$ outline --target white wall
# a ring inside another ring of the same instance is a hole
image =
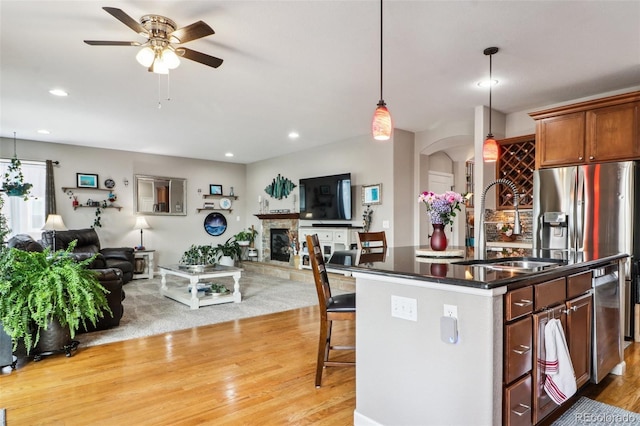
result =
[[[370,135],[338,142],[275,158],[253,163],[247,166],[248,197],[251,201],[245,212],[245,218],[248,226],[254,224],[258,230],[261,222],[254,216],[258,211],[257,196],[267,197],[270,201],[270,209],[293,209],[293,200],[292,196],[282,200],[277,200],[269,197],[263,190],[278,173],[297,184],[299,179],[348,172],[352,174],[353,219],[348,222],[356,226],[362,226],[361,185],[382,183],[382,204],[372,206],[373,211],[371,231],[382,230],[382,222],[388,220],[392,225],[390,229],[386,229],[388,242],[392,243],[394,228],[393,203],[394,199],[393,182],[394,178],[393,163],[395,136],[392,140],[384,142],[374,141]],[[309,226],[317,221],[300,220],[300,226]],[[297,186],[293,193],[299,195]],[[297,203],[295,211],[299,211]]]
[[[116,183],[114,191],[118,198],[115,204],[122,206],[122,210],[107,209],[102,212],[102,227],[97,229],[102,247],[135,246],[140,243],[140,232],[132,229],[135,221],[133,194],[134,174],[141,174],[187,178],[186,216],[161,216],[145,215],[152,229],[144,230],[144,243],[146,248],[157,250],[157,264],[177,263],[184,251],[192,244],[221,243],[245,227],[245,212],[250,204],[246,195],[246,166],[237,164],[92,148],[60,144],[18,140],[18,158],[33,160],[59,160],[61,165],[54,168],[57,208],[69,230],[92,227],[96,210],[88,208],[73,210],[72,200],[61,191],[63,186],[76,187],[76,173],[87,173],[98,174],[101,188],[105,179],[112,178]],[[223,212],[227,220],[228,227],[225,233],[217,237],[210,236],[204,230],[203,224],[206,212],[196,213],[196,207],[202,207],[203,201],[198,189],[208,194],[209,184],[221,184],[226,195],[231,185],[239,199],[233,202],[231,215]],[[80,203],[88,199],[101,200],[106,198],[106,192],[76,191]],[[0,139],[0,156],[7,159],[13,155],[13,140]],[[126,178],[129,182],[128,186],[123,185]]]

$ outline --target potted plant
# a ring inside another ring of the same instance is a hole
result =
[[[19,341],[23,340],[28,354],[37,345],[46,331],[59,324],[68,335],[67,340],[62,346],[70,344],[77,330],[88,322],[93,324],[106,313],[111,313],[105,294],[107,290],[101,285],[94,271],[87,268],[95,256],[79,262],[71,255],[77,242],[73,241],[66,250],[52,253],[47,249],[41,252],[33,251],[25,251],[14,248],[3,250],[0,265],[0,319],[7,333],[11,336],[15,350]],[[57,351],[63,347],[47,348],[41,345],[37,348],[40,352]]]
[[[218,262],[219,254],[217,248],[212,245],[191,245],[188,250],[185,251],[182,256],[179,263],[183,269],[202,271],[208,266],[213,266]]]
[[[251,229],[241,231],[234,236],[233,238],[237,241],[240,246],[249,246],[253,247],[256,235],[259,232],[252,227]]]
[[[234,237],[230,237],[224,244],[217,244],[216,249],[217,253],[221,256],[220,260],[220,264],[228,266],[235,266],[235,261],[240,259],[242,254],[242,250],[240,246]]]
[[[11,160],[8,168],[3,177],[3,188],[6,192],[8,196],[18,196],[22,197],[27,201],[29,193],[33,185],[29,183],[24,183],[24,176],[21,169],[21,162],[15,155]]]

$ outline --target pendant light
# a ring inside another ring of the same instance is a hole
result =
[[[497,53],[500,50],[496,47],[489,47],[484,50],[484,54],[489,56],[490,65],[489,70],[489,132],[483,145],[483,162],[494,162],[498,161],[499,151],[498,145],[492,133],[492,123],[491,119],[492,115],[492,88],[493,84],[492,73],[492,55]]]
[[[380,98],[375,111],[372,123],[372,131],[374,139],[384,141],[390,139],[392,133],[393,127],[390,112],[389,112],[383,99],[383,1],[380,0]]]

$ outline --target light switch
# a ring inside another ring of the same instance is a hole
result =
[[[382,223],[382,227],[385,229],[389,229],[390,228],[390,224],[389,220],[384,220]]]

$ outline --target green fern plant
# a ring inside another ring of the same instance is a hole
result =
[[[23,338],[27,352],[38,343],[41,329],[46,329],[51,320],[58,320],[62,326],[69,326],[72,339],[81,325],[86,327],[87,321],[95,325],[98,319],[111,312],[105,294],[109,292],[100,283],[95,272],[86,268],[93,261],[93,257],[82,261],[76,261],[72,254],[77,242],[73,241],[66,250],[52,253],[47,248],[42,252],[28,252],[13,248],[3,251],[0,256],[0,319],[7,333],[12,337],[15,351],[19,340]]]

